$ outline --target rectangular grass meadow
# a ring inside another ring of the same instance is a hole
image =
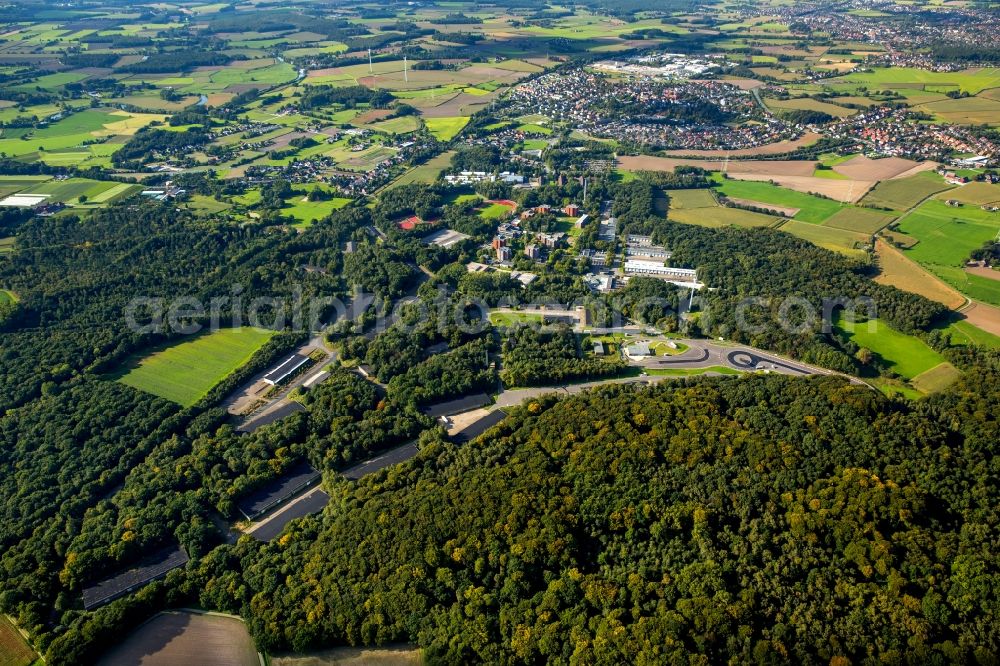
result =
[[[867,348],[879,356],[885,365],[897,374],[907,379],[911,379],[946,362],[944,357],[918,338],[897,331],[880,319],[851,322],[839,317],[834,322],[835,329],[860,347]]]
[[[193,405],[211,389],[230,374],[243,365],[274,335],[274,331],[248,327],[240,327],[215,331],[197,335],[178,343],[171,343],[129,363],[113,379],[137,389],[166,399],[184,406]]]

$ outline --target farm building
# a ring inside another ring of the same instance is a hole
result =
[[[237,507],[247,520],[254,520],[284,502],[303,490],[317,483],[321,477],[320,473],[307,463],[303,461],[293,467],[284,475],[246,495],[237,502]]]
[[[175,545],[159,551],[145,559],[137,566],[83,589],[83,604],[85,609],[89,611],[104,605],[166,576],[169,571],[184,566],[189,560],[187,553],[179,546]]]
[[[309,358],[300,354],[293,354],[278,366],[274,368],[263,377],[263,381],[273,386],[279,385],[287,380],[292,376],[308,362]]]

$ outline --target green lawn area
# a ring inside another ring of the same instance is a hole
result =
[[[11,292],[6,290],[0,290],[0,305],[3,305],[16,302],[18,300],[15,295]]]
[[[490,312],[489,319],[492,324],[496,326],[512,326],[525,323],[541,323],[543,317],[539,314],[517,313],[504,313]]]
[[[918,338],[897,331],[881,320],[877,319],[854,322],[846,321],[839,314],[834,323],[835,329],[860,347],[867,348],[877,355],[886,366],[897,374],[907,379],[911,379],[947,361],[945,358]]]
[[[313,222],[329,216],[333,211],[343,207],[352,201],[351,199],[335,197],[324,201],[313,201],[303,200],[305,195],[297,195],[292,199],[288,201],[286,207],[281,210],[281,214],[292,216],[301,223],[294,226],[310,226]]]
[[[275,331],[244,327],[201,334],[156,350],[140,359],[130,362],[124,370],[112,377],[122,383],[185,406],[190,406],[207,394],[209,390],[245,363],[274,335]]]
[[[425,118],[424,122],[429,132],[441,141],[448,141],[458,134],[465,126],[469,122],[469,117],[445,117],[441,118]]]

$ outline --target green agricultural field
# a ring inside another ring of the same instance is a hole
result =
[[[701,189],[672,190],[667,193],[670,201],[670,206],[671,210],[682,210],[703,208],[716,206],[717,203],[711,189],[703,188]]]
[[[455,153],[454,151],[447,151],[432,158],[425,163],[409,170],[388,186],[387,189],[402,185],[414,183],[432,183],[437,179],[441,172],[449,166]]]
[[[846,117],[857,113],[857,110],[847,108],[826,102],[806,97],[807,98],[795,98],[787,100],[767,99],[766,102],[767,106],[776,111],[789,110],[802,110],[817,111],[829,114],[835,117]]]
[[[1000,306],[1000,280],[993,279],[965,272],[962,268],[954,266],[926,265],[927,269],[964,294],[973,299]]]
[[[779,221],[777,217],[740,209],[718,206],[701,208],[670,210],[668,215],[671,220],[678,222],[713,228],[734,226],[743,227],[752,227],[773,226]]]
[[[834,214],[823,223],[824,226],[871,235],[884,227],[895,218],[895,215],[879,211],[856,207],[847,207]]]
[[[938,199],[931,199],[922,204],[911,213],[901,218],[898,229],[902,233],[918,239],[919,243],[907,251],[908,257],[922,264],[960,267],[968,258],[972,250],[981,247],[986,241],[994,239],[1000,229],[1000,214],[981,210],[978,206],[968,205],[953,207]]]
[[[929,197],[950,187],[940,176],[932,172],[924,172],[904,179],[882,181],[862,198],[861,203],[890,208],[901,211],[909,209]]]
[[[940,87],[956,89],[974,95],[986,89],[1000,87],[1000,68],[993,67],[975,68],[953,72],[936,72],[922,69],[902,67],[892,67],[888,68],[878,68],[871,72],[859,72],[830,80],[829,83],[855,83],[880,89],[902,87],[908,85],[919,84],[925,87]]]
[[[720,185],[719,189],[726,197],[750,200],[776,206],[799,209],[792,219],[805,222],[821,223],[849,205],[843,203],[798,192],[762,181],[723,179],[721,174],[716,174],[713,176]]]
[[[869,238],[867,235],[840,229],[793,220],[789,220],[780,226],[781,230],[808,241],[820,247],[858,258],[862,258],[866,256],[865,250],[860,247],[868,242]]]
[[[945,389],[953,383],[961,376],[961,372],[949,363],[944,362],[918,375],[911,380],[911,384],[917,389],[925,394],[930,394]]]
[[[870,350],[879,357],[883,364],[897,374],[907,379],[911,379],[946,362],[945,358],[918,338],[897,331],[879,319],[851,322],[838,317],[833,324],[836,331],[859,346]]]
[[[172,401],[185,406],[193,405],[218,383],[247,362],[274,335],[274,331],[245,327],[201,334],[159,349],[140,359],[134,361],[114,377],[117,381],[137,389]]]
[[[469,117],[445,117],[441,118],[425,118],[424,121],[429,132],[441,141],[448,141],[455,137],[465,126],[469,122]]]
[[[956,345],[964,345],[973,344],[978,345],[992,349],[1000,349],[1000,336],[995,335],[985,331],[965,321],[957,321],[950,324],[944,329],[949,335],[951,344]]]
[[[978,206],[986,204],[996,205],[1000,204],[1000,185],[996,185],[983,182],[974,182],[952,189],[947,195],[937,198],[952,199],[967,204]]]
[[[416,131],[420,128],[420,122],[415,116],[402,116],[367,125],[368,128],[378,131],[386,132],[392,134],[404,134]]]

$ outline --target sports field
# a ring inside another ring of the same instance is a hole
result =
[[[835,329],[860,347],[869,349],[880,358],[883,364],[897,374],[907,379],[911,379],[947,361],[944,357],[917,338],[897,331],[879,319],[855,322],[849,322],[838,316],[834,323]]]
[[[129,364],[126,369],[115,377],[119,382],[188,407],[195,403],[224,378],[243,365],[274,335],[274,331],[245,327],[200,334],[187,340],[157,350]]]
[[[498,203],[490,203],[479,211],[479,216],[488,219],[497,219],[505,217],[510,214],[512,209],[511,206]]]
[[[0,305],[3,305],[16,302],[17,300],[13,293],[9,291],[5,290],[0,290]]]

